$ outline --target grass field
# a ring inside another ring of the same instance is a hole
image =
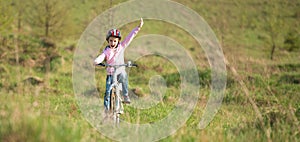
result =
[[[235,1],[221,0],[204,1],[200,0],[173,0],[191,8],[204,18],[211,27],[221,44],[225,56],[228,61],[227,68],[227,86],[221,107],[214,118],[206,128],[201,130],[197,127],[209,98],[211,83],[211,70],[205,54],[194,39],[184,30],[172,24],[156,20],[144,19],[144,26],[138,36],[150,34],[161,34],[172,38],[185,47],[193,59],[197,67],[201,88],[199,88],[199,99],[193,113],[184,125],[173,134],[159,141],[300,141],[300,48],[299,41],[300,13],[299,9],[300,1],[292,0],[285,2],[278,0],[264,1],[254,0],[239,0]],[[33,34],[29,24],[24,26],[24,32],[18,33],[14,30],[7,31],[0,36],[0,141],[8,142],[21,141],[111,141],[85,120],[78,105],[74,94],[72,81],[72,70],[74,50],[82,32],[97,15],[110,8],[110,1],[84,0],[66,1],[69,8],[68,14],[69,26],[65,32],[60,34],[59,39],[52,37],[56,45],[56,49],[42,47],[40,39]],[[139,89],[143,97],[151,95],[151,90],[148,86],[150,78],[158,74],[165,79],[167,88],[164,95],[159,103],[150,109],[137,109],[130,106],[125,106],[125,113],[121,118],[131,123],[151,123],[164,118],[174,108],[179,96],[180,76],[175,66],[168,60],[160,56],[146,56],[138,60],[139,68],[130,70],[129,79],[129,89]],[[92,94],[91,97],[102,103],[105,86],[105,70],[96,68],[95,80],[99,94]],[[286,47],[285,42],[289,33],[296,35],[295,42],[296,47],[290,52]],[[273,60],[270,59],[272,44],[272,36],[270,32],[270,27],[274,27],[276,35],[274,36],[276,47]],[[120,27],[123,33],[127,33],[138,23],[136,22]],[[113,0],[112,5],[120,4],[126,0]],[[15,19],[11,25],[12,29],[16,28],[17,23]],[[14,35],[18,35],[22,38],[17,43]],[[95,54],[95,58],[104,47],[99,45],[99,52]],[[50,63],[45,59],[52,57]],[[29,77],[35,77],[35,80],[30,80]]]

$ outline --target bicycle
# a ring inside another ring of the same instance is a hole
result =
[[[123,66],[128,67],[138,67],[137,64],[132,64],[131,61],[129,61],[125,64],[115,65],[111,65],[103,63],[97,64],[98,66],[107,67],[112,67],[114,68],[113,77],[113,81],[112,86],[111,84],[109,91],[110,89],[110,108],[109,113],[112,114],[113,119],[115,124],[118,125],[120,122],[120,115],[124,113],[123,102],[121,96],[121,89],[120,84],[117,79],[117,75],[116,73],[117,69]]]

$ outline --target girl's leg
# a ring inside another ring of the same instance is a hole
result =
[[[111,93],[110,87],[112,83],[112,75],[107,75],[106,82],[106,89],[104,99],[104,106],[106,111],[108,111],[110,108],[110,91]]]
[[[118,76],[118,79],[121,84],[122,82],[122,89],[124,100],[126,103],[130,103],[130,100],[128,94],[128,79],[127,74],[126,72],[122,72],[124,73],[120,73]]]

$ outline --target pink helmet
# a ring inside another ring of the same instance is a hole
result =
[[[108,41],[109,37],[116,37],[120,39],[121,41],[121,34],[120,30],[116,29],[113,29],[109,30],[106,36],[106,40]]]

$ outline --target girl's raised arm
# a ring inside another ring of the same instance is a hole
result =
[[[137,34],[140,30],[143,25],[143,20],[141,17],[140,22],[140,23],[138,27],[134,28],[126,38],[120,43],[123,48],[125,48],[130,44],[133,39]]]

